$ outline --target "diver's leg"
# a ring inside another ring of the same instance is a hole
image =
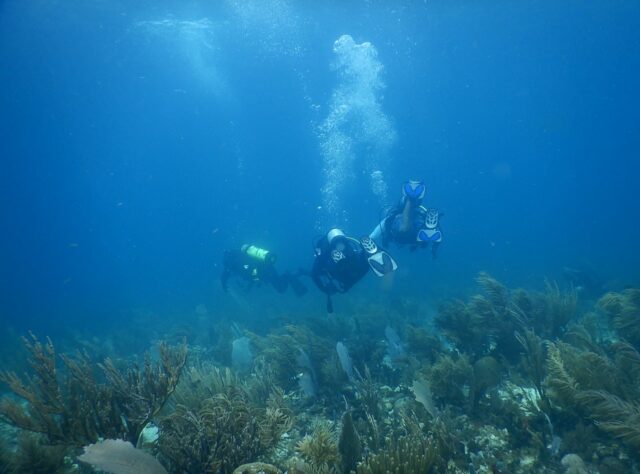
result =
[[[270,275],[270,283],[278,293],[284,293],[287,289],[289,285],[289,276],[287,272],[282,275],[278,275],[275,271]]]
[[[298,296],[302,296],[307,293],[308,289],[300,280],[297,276],[297,274],[289,274],[288,277],[288,282],[294,292]]]
[[[386,224],[385,226],[386,219],[383,219],[374,229],[370,234],[369,237],[375,241],[378,242],[378,241],[382,241],[382,237],[385,232],[385,230]]]

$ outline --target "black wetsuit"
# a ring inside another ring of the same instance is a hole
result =
[[[311,275],[314,282],[319,289],[328,295],[347,292],[356,283],[366,275],[370,268],[367,259],[367,254],[358,241],[343,237],[333,239],[331,246],[324,236],[316,245],[317,253],[312,266]],[[336,262],[332,257],[332,251],[339,250],[344,257]]]
[[[411,203],[411,209],[409,213],[409,224],[405,230],[402,230],[402,223],[405,204],[401,200],[389,213],[385,220],[385,227],[386,231],[383,240],[383,245],[387,239],[401,245],[417,245],[416,236],[419,230],[424,226],[426,213],[424,208],[418,203]]]
[[[406,229],[402,230],[404,208],[406,201],[403,199],[387,213],[387,215],[372,234],[373,238],[381,238],[383,245],[387,246],[391,242],[401,245],[409,245],[412,251],[421,248],[427,248],[431,243],[431,250],[433,258],[435,258],[440,242],[434,241],[419,241],[417,238],[419,231],[425,227],[425,222],[427,214],[427,208],[421,206],[421,201],[412,201],[409,213],[409,221]],[[379,227],[381,230],[380,236],[374,234]],[[436,230],[441,232],[439,224]]]

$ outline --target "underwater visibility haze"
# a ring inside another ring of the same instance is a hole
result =
[[[636,1],[355,1],[233,0],[166,2],[4,0],[0,5],[0,321],[0,472],[45,472],[334,473],[519,472],[624,473],[640,471],[640,203],[637,194],[640,171],[640,4]],[[109,458],[135,470],[118,471]]]

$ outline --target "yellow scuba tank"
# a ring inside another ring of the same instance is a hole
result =
[[[252,245],[246,244],[241,247],[241,251],[251,258],[260,262],[267,263],[274,263],[276,259],[276,256],[268,250]]]

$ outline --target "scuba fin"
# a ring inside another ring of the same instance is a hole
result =
[[[394,260],[389,254],[384,251],[380,251],[375,254],[368,257],[368,261],[369,265],[376,275],[380,277],[384,276],[396,270],[398,266]]]
[[[417,235],[417,242],[440,242],[442,239],[442,234],[439,230],[431,229],[421,229]]]
[[[334,312],[333,303],[330,295],[328,294],[327,293],[327,297],[326,308],[328,313],[331,314]]]
[[[297,296],[302,296],[306,294],[308,290],[307,288],[296,276],[290,275],[288,280],[289,284],[296,295]]]
[[[360,239],[360,243],[365,251],[367,252],[367,254],[371,255],[375,254],[378,250],[378,248],[375,242],[372,238],[366,236]]]

